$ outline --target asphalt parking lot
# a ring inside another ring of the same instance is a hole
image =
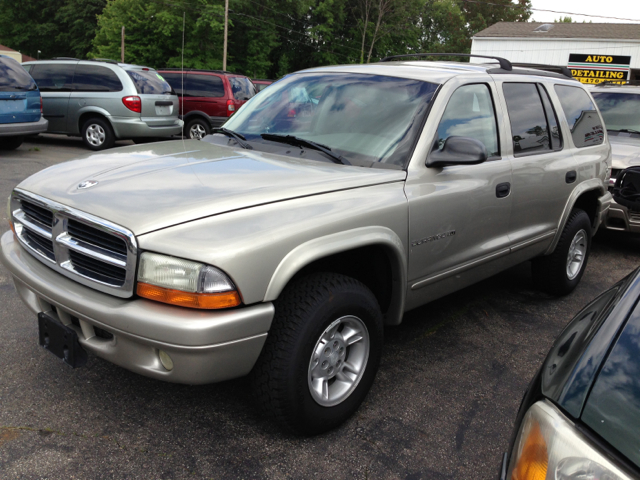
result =
[[[254,408],[247,382],[243,379],[207,386],[173,385],[142,377],[92,356],[85,368],[73,370],[37,345],[37,318],[20,302],[5,268],[0,268],[0,479],[38,478],[57,479],[287,478],[430,479],[496,479],[501,457],[507,445],[518,406],[527,384],[562,328],[583,305],[640,265],[640,237],[601,231],[595,238],[587,270],[577,290],[565,298],[552,298],[533,289],[528,262],[407,314],[402,325],[385,329],[385,347],[380,370],[369,397],[354,417],[337,430],[315,438],[300,438],[284,434]],[[7,231],[5,201],[11,189],[27,176],[49,166],[87,153],[80,140],[59,136],[43,135],[25,142],[16,152],[0,152],[1,232]]]

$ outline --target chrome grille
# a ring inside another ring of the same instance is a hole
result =
[[[131,232],[124,228],[99,218],[49,200],[31,193],[17,189],[12,193],[11,212],[18,239],[28,252],[56,271],[82,284],[104,292],[125,298],[133,296],[137,250],[135,238]]]

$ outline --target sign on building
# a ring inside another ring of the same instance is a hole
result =
[[[622,83],[626,82],[630,69],[631,56],[607,55],[570,54],[569,59],[568,66],[574,78],[578,79],[580,82],[590,84],[597,84],[603,82]]]

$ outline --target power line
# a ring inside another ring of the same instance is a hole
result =
[[[584,14],[573,12],[557,11],[553,10],[541,9],[531,7],[530,10],[537,11],[554,13],[568,15],[610,19],[627,21],[640,23],[640,20],[634,19],[615,17],[606,16],[591,14]],[[506,8],[514,8],[521,9],[524,7],[520,5],[510,4],[501,4],[489,2],[478,0],[462,0],[467,3],[472,3],[505,7]]]

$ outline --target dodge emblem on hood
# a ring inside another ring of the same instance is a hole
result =
[[[94,186],[98,184],[99,182],[95,180],[88,180],[80,183],[77,188],[80,189],[86,189]]]

